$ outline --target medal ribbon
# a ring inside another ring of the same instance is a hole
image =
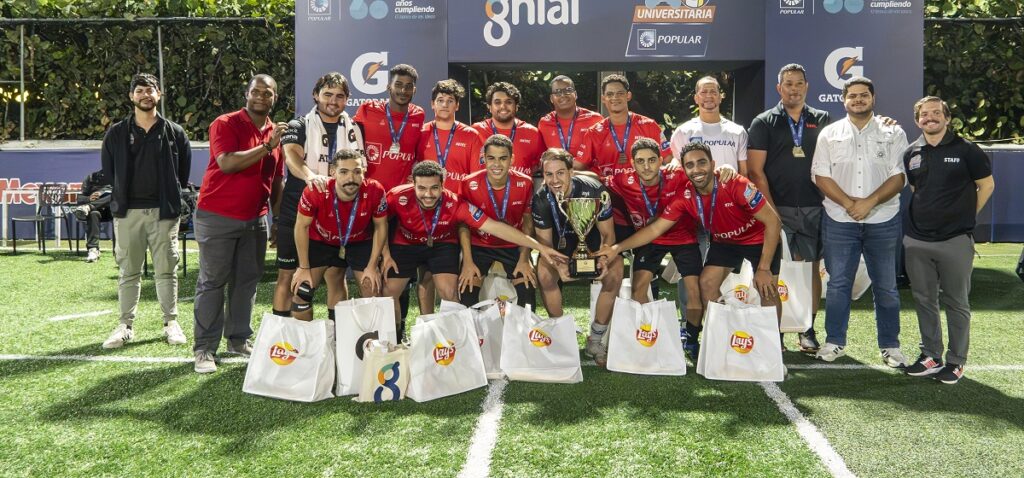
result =
[[[653,205],[653,207],[646,192],[646,187],[637,175],[637,180],[645,206],[649,214],[649,218],[653,220],[657,212],[664,181],[662,172],[659,169],[659,179],[657,192],[657,196]]]
[[[347,227],[342,237],[342,231],[339,212],[339,198],[335,190],[334,204],[334,210],[339,237],[340,243],[340,247],[346,247],[351,235],[354,222],[358,208],[360,199],[360,195],[357,191],[347,224]]]
[[[503,199],[503,205],[499,211],[493,190],[493,189],[489,181],[486,181],[490,200],[500,221],[505,222],[508,204],[511,193],[510,189],[511,177],[508,175],[506,182],[505,190],[505,195]]]
[[[433,128],[433,133],[435,150],[438,162],[443,169],[445,167],[455,133],[459,123],[456,121],[449,133],[443,153],[443,155],[440,147],[436,121]]]
[[[795,123],[789,114],[785,115],[791,131],[792,138],[796,147],[802,147],[802,139],[804,131],[805,121],[805,117],[802,110],[799,120],[799,124]]]
[[[435,211],[433,219],[428,231],[427,226],[427,221],[425,215],[424,216],[422,205],[421,207],[417,201],[417,205],[421,214],[421,218],[423,222],[424,228],[427,235],[431,240],[434,238],[434,231],[439,221],[441,211],[443,204],[443,196],[438,202],[435,207]]]
[[[609,118],[608,123],[608,128],[610,131],[616,148],[621,155],[626,153],[626,144],[630,135],[632,123],[632,115],[627,113],[627,120],[625,128],[623,141],[620,142],[614,127]]]
[[[392,144],[399,144],[400,139],[403,134],[410,116],[410,110],[407,109],[397,134],[396,135],[390,108],[389,103],[385,103],[385,113],[390,135],[392,140]]]
[[[696,201],[699,218],[702,226],[708,234],[709,238],[713,238],[712,229],[713,215],[716,203],[718,186],[718,181],[715,179],[711,195],[710,211],[705,221],[705,217],[703,205],[703,200],[701,196],[694,186],[694,192],[696,196]]]
[[[554,121],[556,125],[560,142],[564,150],[571,151],[570,148],[574,131],[574,126],[579,114],[579,108],[577,107],[570,123],[569,128],[568,139],[566,139],[566,135],[562,129],[560,121],[557,116],[557,114],[554,115]]]

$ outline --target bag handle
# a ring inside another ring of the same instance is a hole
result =
[[[783,228],[780,232],[780,243],[782,250],[782,256],[784,259],[793,260],[793,257],[789,245],[787,234]]]
[[[373,302],[369,302],[366,304],[360,304],[359,306],[373,305],[371,318],[370,321],[371,324],[377,322],[381,315],[380,309]],[[365,325],[362,320],[356,312],[356,306],[353,306],[353,312],[352,316],[357,326],[364,330],[369,330],[373,328]]]
[[[489,299],[480,302],[469,307],[469,308],[474,309],[478,309],[491,305],[495,305],[497,300],[493,299]]]

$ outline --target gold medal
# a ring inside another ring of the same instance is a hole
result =
[[[627,155],[623,152],[619,154],[618,161],[619,164],[625,164],[627,161]]]
[[[346,247],[344,246],[340,246],[339,248],[339,252],[338,254],[339,258],[344,260],[346,256]]]
[[[795,158],[802,158],[806,157],[803,149],[802,146],[794,146],[792,150],[792,153]]]
[[[566,247],[566,240],[564,236],[560,238],[558,244],[558,249],[563,251]]]
[[[432,237],[428,237],[426,243],[428,248],[432,248],[433,246],[433,239]]]

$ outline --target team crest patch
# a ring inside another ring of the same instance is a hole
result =
[[[703,142],[703,137],[701,136],[694,136],[689,138],[689,142],[691,143],[696,142]]]
[[[378,207],[377,212],[379,214],[384,213],[387,209],[387,203],[386,199],[382,198]]]
[[[400,196],[398,199],[398,204],[402,206],[404,206],[408,204],[408,198],[405,196]]]
[[[470,181],[468,185],[469,189],[474,191],[478,189],[479,185],[477,181]]]
[[[474,220],[480,220],[483,215],[483,211],[475,206],[471,204],[470,203],[469,208],[469,209],[471,213]]]
[[[661,149],[664,150],[668,150],[670,147],[670,142],[668,141],[663,141],[661,144]]]
[[[744,197],[748,203],[751,208],[755,207],[763,200],[763,196],[752,183],[748,183],[744,192]]]
[[[915,156],[910,159],[908,166],[908,170],[914,170],[920,168],[922,161],[921,157],[919,156]]]

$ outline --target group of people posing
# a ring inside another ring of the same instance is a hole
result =
[[[582,239],[595,256],[600,290],[585,350],[601,366],[608,355],[603,341],[625,273],[624,255],[631,261],[633,299],[643,303],[667,254],[681,275],[678,298],[685,323],[682,335],[686,352],[696,359],[703,312],[729,274],[749,260],[762,305],[778,307],[779,239],[785,236],[795,261],[824,262],[829,273],[824,345],[819,345],[813,325],[798,337],[798,348],[829,362],[845,354],[853,280],[862,256],[872,283],[880,353],[884,364],[952,384],[961,378],[967,355],[970,314],[968,302],[975,216],[994,190],[989,161],[980,149],[949,130],[950,108],[938,97],[924,97],[913,105],[921,137],[911,145],[901,127],[874,113],[875,89],[869,78],[853,77],[842,88],[847,117],[837,121],[805,103],[808,86],[803,66],[790,63],[778,72],[779,105],[757,116],[747,130],[719,114],[724,94],[715,76],[700,78],[693,97],[700,114],[676,128],[668,141],[656,121],[629,110],[632,94],[626,77],[613,73],[601,81],[601,100],[608,116],[579,107],[573,80],[561,75],[550,81],[552,110],[535,126],[516,117],[522,97],[514,85],[498,81],[485,90],[490,117],[470,126],[455,119],[466,90],[454,79],[438,81],[430,91],[431,122],[414,102],[419,75],[405,64],[390,68],[386,99],[362,103],[353,117],[344,110],[351,90],[341,73],[326,73],[312,88],[312,111],[286,124],[268,119],[278,95],[276,81],[258,74],[248,83],[245,108],[218,117],[210,126],[210,156],[193,219],[200,252],[194,323],[195,372],[216,372],[215,355],[223,337],[229,353],[250,354],[251,316],[269,237],[277,245],[277,275],[272,313],[312,321],[315,290],[325,283],[328,306],[349,298],[346,276],[350,268],[361,296],[393,296],[399,337],[403,336],[411,280],[415,279],[421,314],[432,313],[437,298],[472,305],[480,300],[482,278],[500,263],[521,305],[533,305],[536,289],[550,316],[563,315],[561,284],[573,280],[568,262],[581,240],[562,207],[567,198],[597,198],[596,226]],[[155,112],[162,93],[152,74],[134,77],[129,92],[134,112],[109,130],[102,145],[103,172],[111,181],[110,207],[118,240],[120,323],[102,346],[115,349],[132,339],[145,249],[151,249],[167,341],[177,345],[186,341],[177,320],[177,241],[180,190],[187,182],[191,158],[188,140],[180,127]],[[923,340],[920,357],[910,365],[901,352],[896,258],[902,238]],[[912,190],[905,223],[900,212],[900,193],[909,182]],[[947,308],[948,348],[943,343],[939,304]],[[813,310],[817,313],[822,281],[814,273]]]

